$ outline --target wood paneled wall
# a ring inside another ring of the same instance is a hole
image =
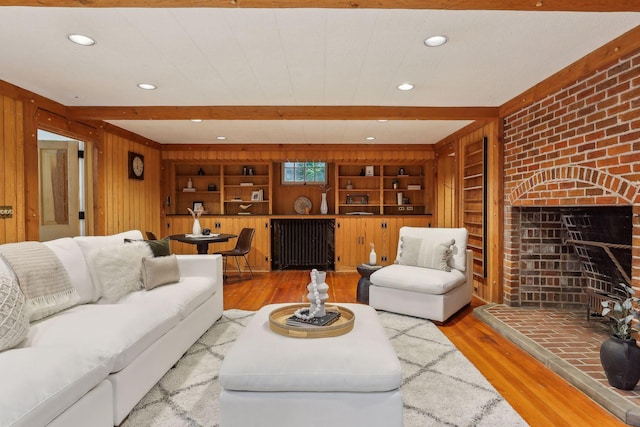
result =
[[[435,211],[434,225],[438,227],[457,227],[459,223],[459,206],[457,198],[458,194],[458,184],[460,156],[458,153],[458,143],[448,143],[446,146],[438,150],[436,157],[436,180],[435,198],[436,202]]]
[[[436,224],[440,227],[466,227],[470,233],[469,246],[474,252],[474,292],[477,297],[485,301],[498,303],[502,301],[502,221],[503,215],[502,192],[502,146],[499,134],[499,124],[497,120],[484,123],[475,123],[450,136],[436,145],[436,154],[438,161],[438,173],[436,181],[437,207]],[[477,146],[486,137],[488,141],[485,153],[479,153]],[[486,199],[482,198],[484,182],[486,182]],[[475,182],[482,183],[476,190]],[[468,173],[465,180],[465,169]]]
[[[13,214],[12,218],[0,218],[0,243],[16,242],[25,240],[26,196],[25,187],[24,152],[24,111],[23,102],[7,96],[0,96],[0,104],[2,108],[0,115],[0,167],[2,171],[2,180],[0,184],[0,206],[13,206]]]
[[[100,234],[113,233],[131,229],[159,232],[161,213],[160,180],[160,152],[158,144],[106,124],[94,123],[87,124],[71,120],[65,116],[65,107],[32,93],[0,81],[0,166],[2,173],[0,184],[0,206],[12,206],[14,211],[12,218],[0,219],[0,244],[28,240],[38,240],[38,226],[37,131],[38,127],[54,132],[74,137],[88,142],[90,147],[95,147],[94,164],[94,175],[97,179],[92,192],[94,199],[93,211],[95,227],[88,229],[87,234]],[[144,154],[146,164],[145,181],[128,180],[127,154],[129,150]]]
[[[102,133],[98,151],[98,202],[97,210],[99,217],[99,234],[110,234],[125,231],[131,229],[138,229],[143,232],[152,230],[157,236],[161,234],[161,217],[162,199],[160,189],[160,152],[158,148],[140,143],[128,137],[107,130]],[[128,154],[129,150],[143,155],[145,162],[144,180],[128,179]]]

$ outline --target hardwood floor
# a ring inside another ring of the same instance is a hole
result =
[[[481,372],[531,426],[626,426],[621,421],[586,396],[484,323],[473,316],[471,306],[458,314],[444,325],[439,327],[458,348]],[[282,271],[284,272],[256,273],[254,279],[240,281],[228,281],[224,287],[224,309],[256,310],[265,305],[273,303],[306,301],[306,287],[310,280],[308,271]],[[329,285],[329,302],[356,302],[355,292],[359,274],[328,272],[326,281]]]

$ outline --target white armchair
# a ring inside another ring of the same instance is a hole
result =
[[[468,232],[465,228],[440,228],[402,227],[399,234],[398,251],[395,263],[380,269],[370,276],[369,305],[377,309],[429,319],[438,322],[444,322],[454,314],[471,302],[473,291],[473,261],[472,252],[466,249]]]

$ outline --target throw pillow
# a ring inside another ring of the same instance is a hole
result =
[[[142,271],[143,283],[146,290],[151,290],[159,286],[168,284],[178,282],[180,278],[180,274],[176,255],[169,255],[169,256],[150,258],[144,258],[142,261]]]
[[[453,239],[447,242],[436,244],[425,244],[421,245],[421,249],[418,261],[418,266],[436,269],[444,271],[451,271],[451,268],[448,262],[451,257],[453,252],[452,247],[455,243]]]
[[[170,247],[170,240],[167,236],[166,238],[159,240],[142,240],[124,239],[126,243],[130,243],[136,241],[142,241],[146,243],[152,251],[154,257],[167,256],[171,254]]]
[[[139,241],[128,244],[118,244],[94,249],[89,254],[88,260],[94,280],[98,285],[101,297],[107,302],[114,302],[124,295],[143,288],[141,271],[142,259],[153,256],[149,247],[145,242]]]
[[[43,243],[34,241],[27,241],[0,245],[0,255],[11,268],[25,298],[29,321],[36,321],[61,311],[76,304],[79,299],[79,295],[73,286],[66,269],[56,254]]]
[[[396,264],[405,265],[418,266],[418,258],[423,239],[409,236],[402,236],[400,239],[400,250],[397,258],[395,262]]]
[[[29,322],[26,307],[25,298],[16,280],[11,276],[4,273],[0,273],[0,352],[12,348],[18,344],[26,338],[29,328]]]

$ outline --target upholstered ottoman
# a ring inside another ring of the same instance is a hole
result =
[[[267,323],[270,311],[287,304],[267,305],[259,310],[225,357],[219,373],[219,380],[223,389],[220,395],[221,427],[244,426],[278,427],[289,426],[373,426],[390,427],[402,425],[402,402],[400,388],[402,377],[401,366],[374,309],[366,305],[340,304],[350,309],[356,315],[353,330],[341,336],[326,338],[295,338],[282,336],[272,331]]]

